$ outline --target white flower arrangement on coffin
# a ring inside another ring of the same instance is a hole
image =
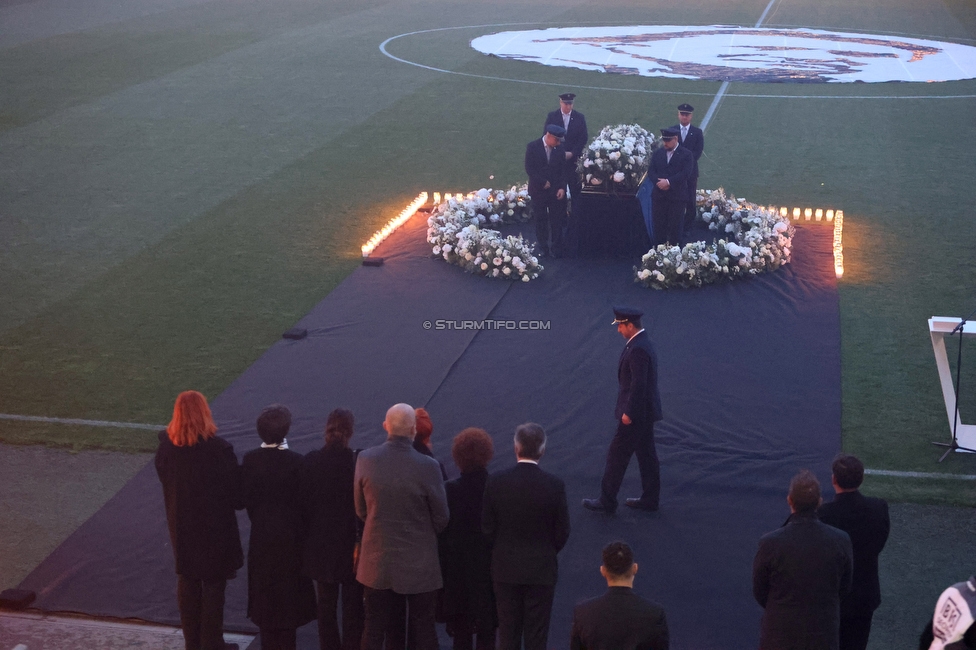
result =
[[[649,166],[652,152],[660,146],[660,141],[653,135],[638,125],[606,126],[590,143],[583,153],[577,165],[577,173],[587,191],[605,192],[613,194],[620,192],[635,193]]]
[[[698,218],[704,221],[720,238],[712,243],[703,241],[691,242],[682,247],[665,244],[658,245],[643,256],[641,267],[635,267],[636,281],[656,289],[699,287],[722,280],[750,276],[775,270],[790,262],[793,236],[796,230],[786,217],[741,199],[726,195],[724,189],[697,191]]]
[[[481,189],[460,200],[453,197],[438,205],[428,219],[427,241],[432,245],[433,254],[474,274],[527,282],[538,277],[543,269],[533,251],[533,244],[525,241],[521,235],[502,237],[498,230],[481,227],[487,225],[525,222],[530,218],[527,185],[506,190]]]

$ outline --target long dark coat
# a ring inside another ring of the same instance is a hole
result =
[[[575,607],[572,621],[570,650],[669,650],[669,633],[664,610],[658,605],[646,600],[627,587],[609,587],[604,595],[582,602]]]
[[[175,560],[176,573],[186,578],[200,580],[231,579],[243,564],[243,555],[235,511],[239,501],[240,481],[239,466],[231,444],[219,437],[213,437],[188,447],[177,447],[170,442],[166,430],[159,433],[159,445],[155,458],[155,465],[163,490],[168,527]]]
[[[316,618],[315,596],[312,581],[301,574],[304,532],[303,513],[300,491],[302,456],[292,451],[273,448],[260,448],[246,453],[242,465],[243,498],[251,523],[248,557],[248,617],[261,629],[293,629]]]
[[[346,447],[334,446],[312,451],[305,455],[302,471],[302,499],[305,510],[308,529],[304,543],[303,566],[306,575],[320,582],[333,583],[348,582],[354,578],[353,557],[355,545],[361,536],[362,524],[356,515],[353,493],[356,457],[356,452]]]
[[[657,357],[646,331],[641,331],[628,342],[622,352],[618,365],[618,394],[614,417],[619,422],[623,414],[627,414],[635,426],[644,429],[663,418],[662,409],[657,380]]]
[[[753,590],[756,601],[765,609],[760,626],[760,650],[836,650],[839,646],[840,600],[851,588],[853,565],[851,541],[847,533],[819,521],[815,512],[793,514],[784,526],[763,536],[760,541],[753,568]]]
[[[446,621],[465,620],[475,623],[476,629],[485,631],[498,627],[491,573],[491,540],[482,530],[482,505],[488,477],[487,470],[481,469],[461,474],[460,478],[447,482],[445,487],[450,515],[450,522],[441,537],[442,565],[444,589],[442,596],[442,613]]]

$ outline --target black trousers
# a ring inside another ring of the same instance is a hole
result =
[[[223,620],[226,580],[205,581],[188,578],[181,575],[178,578],[177,593],[178,603],[186,650],[224,650],[223,632]]]
[[[540,251],[547,254],[555,253],[560,254],[565,253],[565,233],[567,218],[567,199],[556,199],[554,191],[545,191],[531,197],[532,214],[536,224],[536,234]]]
[[[261,650],[296,650],[297,644],[297,638],[296,629],[267,629],[261,628],[260,633]]]
[[[697,177],[691,177],[688,182],[689,197],[686,204],[684,215],[683,229],[686,234],[692,228],[697,211],[696,199],[697,183]]]
[[[475,624],[469,618],[464,617],[447,625],[453,640],[452,650],[494,650],[496,646],[496,628],[482,630],[477,628]]]
[[[365,626],[361,646],[362,650],[382,650],[385,637],[389,627],[391,617],[396,610],[399,595],[391,590],[379,590],[364,586],[365,618]],[[408,623],[416,650],[438,650],[435,622],[437,591],[406,595],[408,610]]]
[[[494,586],[499,626],[498,630],[499,650],[521,650],[524,641],[524,650],[546,650],[555,585],[521,585],[495,582]]]
[[[677,245],[681,238],[684,227],[684,217],[687,201],[683,199],[665,199],[662,195],[666,193],[662,191],[656,191],[652,196],[652,223],[654,238],[652,244],[656,245],[666,243]]]
[[[363,586],[354,579],[341,583],[316,582],[317,602],[317,616],[320,650],[356,650],[361,647],[364,621]],[[341,592],[342,608],[341,639],[337,611]]]
[[[840,639],[839,650],[865,650],[867,646],[873,617],[873,612],[864,616],[854,617],[841,617],[840,622]]]
[[[660,468],[654,442],[654,424],[638,426],[634,424],[626,425],[618,422],[616,433],[608,449],[604,474],[601,485],[601,500],[605,506],[615,509],[618,503],[617,496],[631,458],[636,455],[641,476],[642,490],[641,501],[646,507],[657,508],[659,504],[660,484]]]

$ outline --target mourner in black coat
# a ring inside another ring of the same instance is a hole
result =
[[[641,322],[642,311],[627,307],[616,307],[613,312],[618,331],[627,341],[618,365],[618,395],[615,409],[616,433],[609,446],[599,499],[583,499],[583,507],[614,513],[618,505],[617,496],[632,455],[636,455],[641,476],[642,492],[641,497],[625,499],[626,506],[654,512],[659,508],[660,483],[660,469],[654,441],[654,423],[662,419],[662,409],[657,383],[657,356]]]
[[[652,224],[655,244],[667,243],[678,244],[683,231],[684,215],[688,200],[688,183],[694,168],[694,157],[689,150],[678,146],[678,131],[672,128],[661,129],[663,146],[652,154],[646,182],[654,183],[652,194]]]
[[[243,555],[235,512],[240,500],[240,469],[231,444],[215,435],[216,431],[206,399],[197,391],[186,391],[177,398],[173,418],[167,430],[160,433],[155,465],[162,486],[168,527],[178,576],[178,606],[187,650],[223,650],[223,614],[226,583],[243,564]],[[197,423],[202,423],[203,430],[196,430]]]
[[[637,565],[633,560],[633,552],[626,543],[617,541],[609,543],[603,550],[603,564],[600,571],[607,581],[608,589],[604,595],[580,603],[574,608],[571,635],[571,650],[667,650],[669,646],[669,633],[664,610],[658,605],[642,598],[633,591],[634,578],[637,572]]]
[[[820,502],[819,484],[810,471],[803,470],[792,479],[788,500],[793,512],[785,526],[762,536],[753,566],[753,591],[756,600],[763,609],[759,650],[835,650],[839,649],[840,599],[850,590],[853,570],[851,541],[848,534],[818,520],[816,510]]]
[[[536,231],[540,252],[544,255],[562,254],[567,215],[566,210],[566,190],[569,179],[568,170],[570,166],[565,157],[565,150],[560,140],[566,133],[562,126],[549,124],[543,137],[527,144],[525,153],[524,166],[528,179],[528,191],[530,195],[533,217],[536,222]]]
[[[315,618],[315,597],[312,580],[301,574],[305,528],[301,492],[302,455],[288,449],[285,439],[292,417],[284,406],[274,405],[265,409],[258,418],[257,428],[263,442],[262,447],[246,453],[242,463],[243,500],[251,523],[248,556],[248,617],[258,626],[261,636],[261,645],[264,650],[294,650],[296,646],[296,629]]]
[[[354,415],[346,409],[336,409],[329,415],[326,426],[324,447],[306,454],[302,470],[302,500],[304,504],[307,532],[304,543],[303,567],[305,575],[315,580],[317,595],[317,610],[320,650],[356,650],[360,647],[363,629],[363,587],[355,580],[355,565],[356,553],[362,530],[362,522],[356,517],[353,492],[356,457],[359,451],[350,449],[348,444],[354,430]],[[341,594],[342,606],[341,637],[337,614]]]
[[[477,650],[489,650],[495,647],[497,619],[491,572],[491,538],[482,531],[482,515],[485,490],[488,479],[487,465],[493,454],[492,438],[483,430],[469,427],[455,437],[452,447],[452,455],[461,472],[460,478],[447,482],[445,486],[450,516],[449,524],[441,536],[441,560],[444,583],[442,595],[442,614],[453,640],[453,650],[471,650],[473,634],[477,636]]]
[[[485,491],[482,524],[483,530],[492,540],[493,545],[491,566],[499,625],[499,646],[501,650],[519,650],[524,639],[525,650],[545,650],[547,641],[553,596],[558,574],[557,555],[569,538],[570,528],[564,481],[542,470],[537,464],[545,449],[545,432],[539,424],[527,423],[517,427],[515,439],[517,462],[515,467],[490,476]]]
[[[679,146],[689,150],[693,154],[694,160],[693,170],[688,182],[688,196],[684,218],[684,229],[688,231],[696,215],[696,194],[699,175],[698,161],[703,153],[704,145],[704,139],[703,130],[691,124],[694,108],[686,103],[678,106],[679,116],[679,123],[670,128],[679,130]]]
[[[560,103],[560,109],[550,112],[547,116],[544,126],[544,132],[546,126],[552,124],[563,127],[566,131],[564,144],[566,161],[574,168],[588,142],[588,133],[585,116],[574,108],[575,93],[564,93],[559,95]]]
[[[863,480],[864,468],[860,460],[851,455],[839,454],[833,463],[832,483],[837,494],[832,502],[823,504],[819,510],[820,521],[845,532],[850,536],[853,552],[853,575],[851,592],[841,599],[840,622],[840,650],[864,650],[867,646],[873,613],[881,603],[881,595],[878,567],[878,558],[886,543],[891,528],[887,503],[883,499],[863,496],[858,489]]]

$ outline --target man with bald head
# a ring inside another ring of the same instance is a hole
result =
[[[435,623],[436,593],[442,586],[436,535],[448,525],[449,513],[441,471],[437,461],[416,451],[412,445],[416,430],[415,409],[407,404],[397,404],[388,409],[383,426],[388,435],[387,442],[359,453],[356,467],[354,495],[357,514],[365,523],[356,578],[365,588],[365,626],[362,644],[363,650],[382,650],[392,611],[397,611],[398,594],[407,598],[409,625],[416,650],[438,650]]]

